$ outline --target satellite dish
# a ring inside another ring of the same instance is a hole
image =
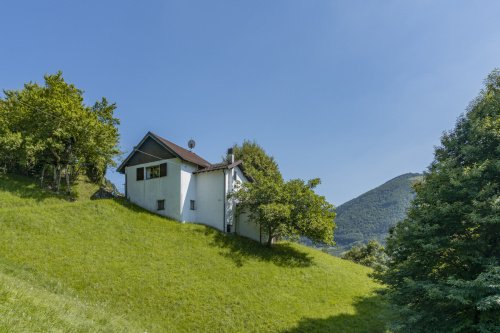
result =
[[[196,143],[193,139],[191,139],[188,141],[188,145],[189,149],[193,149],[195,147]]]

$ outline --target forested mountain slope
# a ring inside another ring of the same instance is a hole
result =
[[[335,240],[338,246],[344,248],[348,248],[353,245],[366,242],[373,238],[383,244],[390,228],[405,217],[407,208],[415,195],[411,185],[420,179],[421,175],[417,173],[408,173],[399,176],[339,206],[336,211],[337,213],[336,221],[337,227],[335,231]]]

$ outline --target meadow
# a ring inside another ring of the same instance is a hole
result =
[[[27,177],[0,176],[0,331],[11,332],[42,331],[61,332],[361,332],[385,332],[385,323],[389,314],[387,306],[376,292],[382,287],[369,278],[370,269],[298,244],[283,242],[270,249],[238,236],[228,236],[203,225],[183,224],[154,215],[120,199],[88,200],[95,187],[83,181],[77,186],[78,198],[75,202],[41,189]]]

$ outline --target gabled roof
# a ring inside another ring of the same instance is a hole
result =
[[[151,132],[148,132],[163,144],[167,147],[171,149],[174,153],[176,155],[182,160],[187,161],[202,167],[207,167],[211,165],[210,163],[193,152],[183,148],[170,141],[167,140]]]
[[[151,132],[148,132],[138,145],[134,149],[128,156],[121,164],[117,169],[118,172],[123,173],[128,162],[134,154],[138,152],[138,148],[150,137],[157,142],[164,148],[180,159],[194,164],[202,168],[206,168],[212,165],[207,161],[196,154],[173,143]]]

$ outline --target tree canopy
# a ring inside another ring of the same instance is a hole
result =
[[[428,332],[430,328],[434,332],[500,332],[500,326],[500,70],[495,70],[486,78],[484,90],[470,105],[466,113],[458,119],[455,129],[444,134],[440,146],[435,151],[435,159],[424,176],[423,181],[415,186],[416,197],[411,206],[407,219],[400,223],[392,230],[387,243],[387,252],[390,258],[387,271],[378,277],[387,284],[389,297],[399,310],[399,315],[393,327],[395,332]]]
[[[114,163],[113,159],[119,152],[117,147],[119,136],[117,127],[119,120],[113,116],[117,106],[103,98],[92,106],[85,106],[83,96],[83,91],[64,81],[62,73],[44,76],[45,83],[42,87],[36,83],[27,83],[22,90],[4,90],[5,98],[0,99],[0,166],[7,172],[30,174],[39,176],[41,185],[48,181],[45,177],[49,172],[53,174],[51,185],[54,189],[59,190],[61,178],[65,178],[69,189],[71,184],[80,173],[87,173],[94,182],[102,182],[107,168]]]
[[[367,244],[363,245],[357,245],[353,247],[348,251],[342,254],[342,258],[348,260],[379,270],[384,270],[387,258],[384,247],[375,240],[370,240]]]
[[[278,179],[282,179],[282,176],[277,164],[273,157],[268,155],[260,145],[254,141],[244,140],[243,145],[233,145],[233,152],[236,160],[242,160],[246,173],[256,180],[260,180],[261,178]]]
[[[284,181],[277,164],[272,157],[268,156],[262,148],[255,142],[245,141],[241,147],[235,146],[233,151],[238,159],[242,159],[244,168],[256,181],[242,184],[242,188],[233,194],[238,201],[239,209],[248,212],[250,220],[259,225],[266,234],[268,239],[267,243],[270,247],[273,239],[282,237],[290,239],[305,236],[317,243],[333,244],[334,219],[335,215],[333,206],[326,201],[325,197],[319,195],[314,192],[314,188],[321,183],[319,179],[314,179],[307,181],[296,179]]]

